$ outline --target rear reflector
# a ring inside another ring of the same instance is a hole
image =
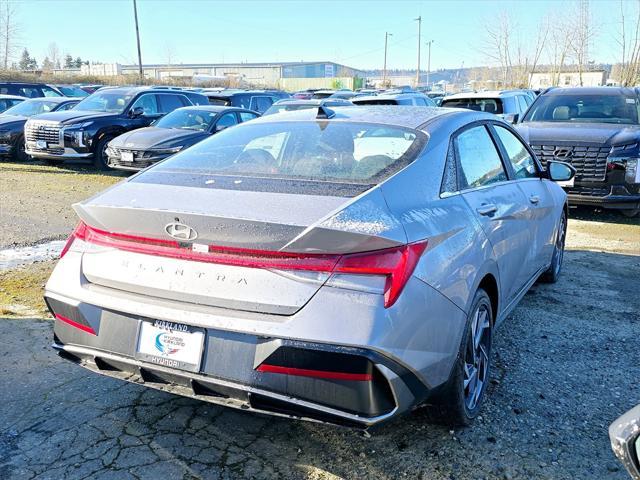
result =
[[[60,321],[81,330],[85,332],[93,335],[97,335],[96,333],[90,326],[82,324],[59,314],[55,314],[55,318]]]
[[[393,305],[412,274],[420,257],[428,245],[426,240],[393,248],[354,254],[330,254],[296,253],[247,249],[209,245],[205,250],[195,250],[191,244],[169,240],[149,238],[132,235],[108,232],[91,227],[81,222],[72,234],[64,248],[61,257],[69,250],[75,239],[89,243],[131,252],[187,260],[252,268],[311,271],[363,275],[386,275],[384,298],[385,309]]]
[[[285,374],[286,375],[338,380],[357,381],[371,381],[373,376],[369,373],[352,373],[304,369],[280,366],[265,364],[261,364],[257,369],[257,371],[269,373]]]

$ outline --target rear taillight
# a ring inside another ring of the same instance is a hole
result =
[[[338,274],[378,276],[386,278],[384,289],[384,306],[388,308],[394,304],[413,272],[421,255],[427,247],[427,240],[392,248],[353,254],[322,254],[281,252],[197,244],[181,243],[171,240],[157,239],[103,231],[88,226],[81,222],[72,234],[64,248],[61,256],[67,252],[76,239],[89,243],[131,252],[188,260],[252,268],[323,272]]]
[[[69,250],[76,239],[84,239],[86,233],[87,227],[85,223],[81,221],[75,228],[70,235],[65,244],[60,254],[60,258],[63,258]]]

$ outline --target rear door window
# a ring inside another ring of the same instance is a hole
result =
[[[259,96],[257,97],[253,97],[250,109],[262,113],[266,111],[273,104],[273,100],[271,97],[263,96]]]
[[[180,108],[184,106],[191,105],[184,101],[185,97],[181,95],[163,94],[158,94],[159,107],[160,113],[167,113],[171,112],[177,108]]]
[[[28,87],[24,86],[19,88],[18,89],[17,95],[23,96],[29,98],[38,98],[42,96],[42,95],[38,89],[34,87]]]
[[[461,173],[459,180],[461,189],[475,188],[508,180],[508,178],[497,149],[485,126],[478,126],[464,130],[455,138],[456,151]]]

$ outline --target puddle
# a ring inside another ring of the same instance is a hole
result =
[[[0,250],[0,271],[7,270],[18,266],[25,265],[41,261],[54,259],[59,257],[61,251],[65,244],[66,240],[58,240],[37,245]]]

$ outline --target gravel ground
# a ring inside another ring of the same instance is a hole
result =
[[[0,160],[0,249],[18,245],[26,245],[44,241],[65,238],[77,223],[77,218],[71,207],[72,204],[89,197],[126,177],[122,172],[97,172],[81,166],[55,167],[47,166],[39,162],[19,163]]]
[[[471,428],[453,430],[428,423],[423,409],[371,431],[369,436],[349,429],[269,417],[218,407],[102,377],[57,358],[50,348],[51,322],[37,318],[6,318],[0,321],[0,361],[0,479],[54,479],[307,478],[532,479],[626,479],[626,474],[615,459],[608,444],[607,427],[617,416],[640,402],[638,341],[640,326],[640,224],[614,215],[580,210],[570,220],[565,269],[557,285],[536,285],[496,333],[491,386],[481,417]],[[0,279],[6,295],[30,297],[24,290],[37,290],[51,263],[44,263],[10,272]],[[50,210],[42,210],[25,231],[25,243],[53,237],[76,221],[70,218],[58,223],[39,218]],[[1,224],[12,224],[13,208],[3,203],[8,197],[0,188]],[[88,180],[83,188],[96,189],[103,180]],[[12,288],[12,278],[33,278]],[[51,211],[66,211],[62,203],[52,203]],[[0,166],[0,177],[4,183],[4,166]]]

